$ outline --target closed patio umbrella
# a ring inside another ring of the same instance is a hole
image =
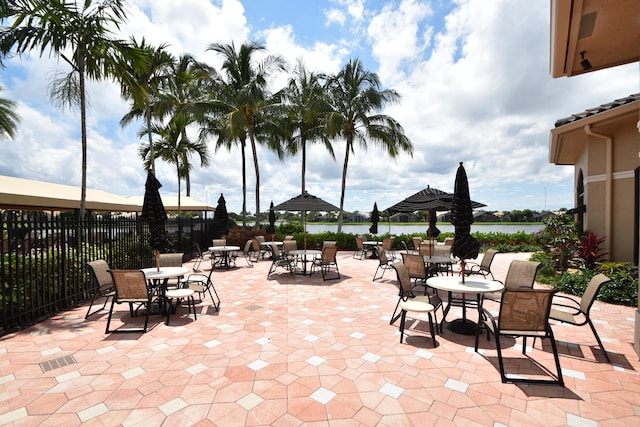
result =
[[[269,233],[273,234],[275,233],[275,229],[276,215],[275,213],[273,201],[271,201],[269,212],[269,218],[268,216],[269,221],[269,225],[267,227],[266,231]]]
[[[378,231],[378,223],[380,219],[379,212],[377,206],[377,202],[374,202],[374,205],[373,210],[371,214],[371,220],[372,224],[370,228],[369,227],[369,232],[374,235],[377,235]]]
[[[156,266],[159,271],[159,255],[166,245],[167,241],[165,235],[165,224],[167,217],[159,191],[162,185],[153,174],[149,171],[145,185],[145,191],[142,210],[140,219],[148,223],[150,232],[149,243],[155,254]]]
[[[229,217],[228,212],[226,206],[226,202],[222,193],[218,200],[217,206],[215,211],[213,221],[216,229],[214,235],[217,239],[227,234],[230,230],[229,225]]]
[[[456,174],[453,204],[451,212],[452,217],[451,222],[455,228],[455,233],[454,242],[451,250],[454,256],[458,257],[461,261],[461,271],[465,272],[465,259],[477,258],[481,244],[470,234],[470,225],[474,222],[467,176],[461,161]],[[462,274],[462,280],[464,283],[464,274]]]

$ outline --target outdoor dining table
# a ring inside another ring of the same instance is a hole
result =
[[[462,319],[457,319],[449,323],[447,328],[454,332],[465,335],[475,335],[477,322],[467,319],[466,312],[466,294],[475,294],[477,299],[477,307],[480,321],[483,298],[484,293],[498,292],[503,290],[504,286],[501,282],[487,279],[465,277],[463,284],[461,276],[435,276],[427,279],[427,285],[436,289],[448,292],[448,301],[444,313],[442,322],[444,322],[452,303],[452,293],[458,293],[462,294],[462,309],[463,315]]]
[[[447,265],[447,276],[451,270],[451,266],[455,260],[453,258],[444,256],[434,256],[424,255],[423,258],[426,267],[433,266],[438,267],[442,265]]]
[[[272,245],[275,244],[281,252],[283,244],[283,242],[281,241],[263,241],[265,242],[260,242],[261,250],[261,255],[264,260],[264,256],[267,251],[270,255],[271,251]]]
[[[311,250],[307,249],[307,250],[302,249],[300,250],[293,250],[288,252],[289,254],[294,256],[302,262],[302,269],[300,272],[304,275],[311,275],[311,270],[307,268],[307,264],[314,261],[313,260],[317,257],[322,255],[322,251],[318,250]]]
[[[160,267],[160,269],[154,267],[141,269],[148,283],[150,288],[157,290],[159,300],[160,298],[163,308],[163,315],[164,313],[164,306],[166,302],[165,298],[166,286],[169,278],[179,278],[186,275],[191,271],[187,268],[183,267]]]
[[[370,258],[378,258],[377,252],[377,248],[382,245],[382,242],[374,241],[363,241],[363,245],[365,250],[365,255],[367,251],[371,251],[371,255]]]
[[[216,251],[217,252],[222,254],[221,262],[218,266],[229,269],[231,266],[230,257],[230,253],[241,250],[239,246],[234,246],[226,245],[224,246],[213,246],[208,248],[213,255]]]

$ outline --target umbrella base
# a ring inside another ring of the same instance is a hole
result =
[[[447,328],[453,332],[463,335],[475,335],[477,326],[476,322],[472,321],[468,319],[457,319],[448,323]]]

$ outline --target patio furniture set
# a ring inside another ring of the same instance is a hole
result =
[[[479,264],[468,263],[464,271],[453,272],[454,258],[432,255],[422,255],[419,250],[402,252],[402,261],[398,260],[381,244],[374,247],[379,260],[373,280],[382,279],[386,270],[395,270],[399,292],[399,298],[390,321],[391,326],[400,318],[399,331],[401,344],[407,334],[407,316],[410,312],[419,325],[421,318],[426,317],[433,346],[437,346],[436,333],[442,333],[446,318],[452,306],[462,307],[462,318],[447,322],[447,328],[456,334],[475,335],[474,351],[478,352],[480,335],[486,330],[488,341],[491,335],[495,336],[501,382],[525,382],[564,385],[557,347],[549,320],[553,320],[579,326],[589,325],[606,360],[611,361],[590,318],[590,309],[599,291],[610,279],[601,274],[593,278],[581,299],[556,296],[553,289],[534,288],[535,276],[541,263],[518,260],[511,261],[504,283],[494,279],[490,266],[497,251],[487,250]],[[212,267],[207,275],[196,272],[203,259],[196,259],[193,275],[182,264],[182,254],[161,254],[160,266],[138,270],[111,270],[103,259],[86,264],[92,273],[96,291],[85,318],[105,309],[111,299],[105,332],[146,332],[150,314],[164,314],[168,326],[172,314],[183,301],[187,303],[188,313],[197,319],[194,295],[199,293],[201,300],[208,293],[216,312],[220,306],[220,300],[211,279],[215,266],[229,267],[235,259],[219,248],[228,246],[219,244],[210,248]],[[326,281],[332,269],[336,272],[334,279],[340,278],[336,257],[337,250],[335,242],[324,242],[322,250],[297,249],[294,240],[279,242],[262,242],[253,239],[246,242],[244,252],[249,266],[261,256],[270,255],[271,261],[267,279],[280,267],[290,274],[310,275],[319,270]],[[555,363],[555,373],[546,370],[553,379],[528,378],[521,375],[508,375],[505,371],[501,340],[523,337],[522,353],[526,355],[528,337],[533,338],[533,347],[537,338],[550,340]],[[140,308],[145,308],[144,327],[137,329],[122,328],[110,329],[115,304],[128,303],[130,316],[135,318]],[[352,257],[365,257],[368,246],[361,242]],[[484,306],[485,300],[499,303],[497,316]],[[91,311],[94,301],[103,296],[105,301],[101,309]],[[470,319],[467,313],[468,306],[478,311],[477,322]],[[446,302],[437,292],[447,292]],[[439,308],[442,314],[440,323],[436,313]],[[416,293],[421,287],[422,295]]]

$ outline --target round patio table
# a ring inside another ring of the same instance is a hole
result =
[[[301,258],[301,263],[302,261],[303,268],[301,272],[304,275],[311,275],[311,270],[307,268],[307,263],[312,262],[315,257],[322,255],[322,251],[318,250],[310,250],[308,249],[306,250],[293,250],[288,252],[297,258]]]
[[[157,295],[162,305],[162,313],[165,314],[166,296],[165,298],[167,279],[174,278],[179,278],[186,275],[191,271],[187,268],[183,267],[160,267],[159,269],[155,267],[141,269],[148,283],[150,288],[157,290]]]
[[[500,282],[492,280],[465,277],[463,284],[462,277],[456,276],[435,276],[427,279],[427,285],[436,289],[448,292],[448,299],[442,322],[444,323],[446,316],[450,309],[452,302],[452,293],[457,293],[462,294],[462,301],[461,303],[463,315],[462,319],[457,319],[449,323],[447,327],[454,332],[465,335],[475,335],[477,323],[466,318],[466,294],[475,294],[477,297],[477,306],[479,317],[482,309],[483,294],[493,292],[498,292],[504,290],[504,285]]]
[[[221,264],[220,262],[219,266],[228,269],[231,267],[230,258],[230,253],[236,251],[240,250],[240,246],[232,246],[227,245],[223,246],[213,246],[208,248],[212,254],[217,252],[222,254]]]

